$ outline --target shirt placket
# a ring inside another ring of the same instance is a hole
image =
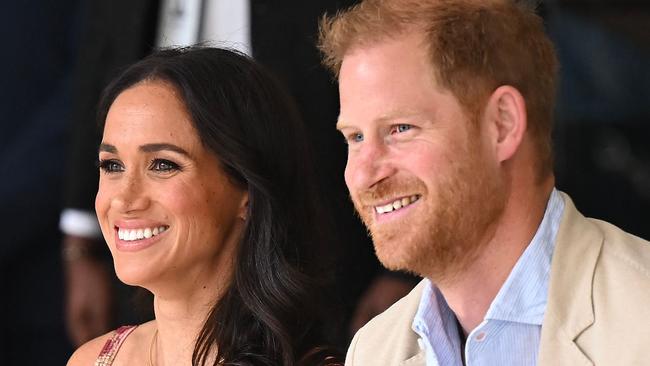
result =
[[[490,365],[490,359],[485,357],[488,356],[483,350],[489,349],[489,344],[494,336],[491,322],[487,320],[485,320],[469,334],[466,340],[465,347],[465,362],[466,366],[475,366]]]

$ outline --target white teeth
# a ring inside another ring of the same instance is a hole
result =
[[[159,234],[167,230],[169,228],[165,226],[158,226],[160,227],[148,228],[130,229],[118,228],[118,238],[121,240],[128,241],[141,240],[146,238],[150,238]]]
[[[409,197],[405,197],[396,200],[391,203],[385,205],[379,206],[375,206],[375,209],[378,214],[386,213],[398,210],[407,206],[408,206],[419,199],[419,195],[414,195]]]

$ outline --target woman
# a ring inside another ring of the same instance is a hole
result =
[[[314,347],[320,341],[318,287],[309,272],[319,270],[312,259],[318,257],[328,230],[318,210],[303,128],[289,98],[267,72],[245,56],[227,49],[195,48],[163,50],[133,65],[107,87],[100,103],[99,119],[104,135],[99,150],[100,182],[95,206],[104,237],[109,245],[118,277],[127,284],[144,287],[153,293],[155,320],[136,327],[124,327],[86,343],[76,351],[67,365],[191,365],[311,365],[335,363],[326,350]]]

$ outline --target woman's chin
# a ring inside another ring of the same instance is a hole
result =
[[[116,274],[120,281],[128,285],[133,286],[146,287],[145,285],[150,282],[152,278],[152,274],[150,270],[147,270],[141,266],[136,266],[133,264],[123,264],[116,261],[115,266],[115,270]]]

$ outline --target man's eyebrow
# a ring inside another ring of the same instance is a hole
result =
[[[150,143],[152,144],[147,144],[139,146],[139,150],[146,153],[157,152],[166,150],[175,152],[190,157],[189,153],[180,147],[169,143]]]
[[[422,112],[418,112],[414,110],[406,109],[395,109],[387,112],[383,114],[376,118],[375,122],[386,123],[401,118],[410,118],[420,116]],[[354,127],[343,120],[339,118],[336,124],[336,129],[339,130],[350,127]]]
[[[116,154],[117,152],[117,148],[114,146],[109,144],[103,143],[102,142],[99,146],[99,152],[103,152],[102,151],[111,153]]]
[[[377,120],[379,122],[389,122],[396,119],[403,118],[407,118],[417,116],[421,114],[413,110],[407,109],[395,109],[387,112],[378,117]]]
[[[344,128],[349,127],[349,126],[345,124],[345,122],[340,119],[337,119],[337,121],[336,126],[335,126],[337,130],[340,130]]]

